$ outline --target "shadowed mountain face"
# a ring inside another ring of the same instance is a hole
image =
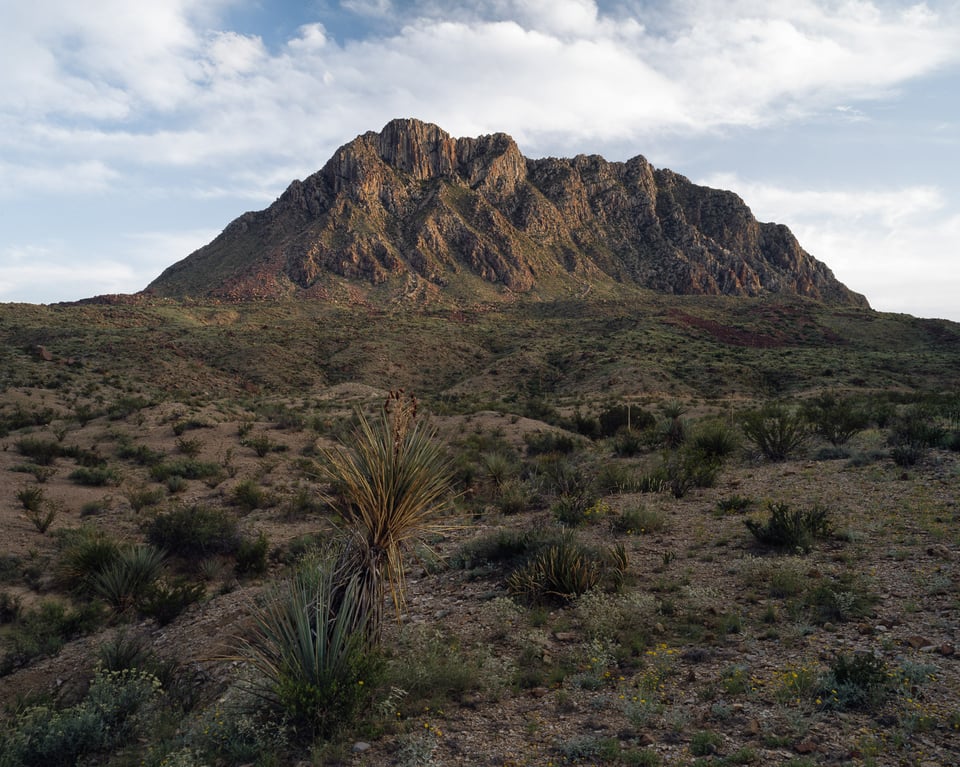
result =
[[[733,193],[699,186],[672,171],[654,169],[641,155],[624,162],[609,162],[600,157],[524,159],[512,137],[502,134],[456,139],[432,124],[406,119],[390,121],[380,133],[367,132],[339,149],[320,171],[303,181],[296,181],[265,211],[244,213],[214,240],[162,273],[144,292],[160,296],[235,299],[325,296],[332,279],[344,278],[357,287],[374,286],[398,277],[438,293],[468,279],[506,294],[531,292],[547,298],[616,283],[632,284],[664,293],[745,295],[796,294],[832,303],[866,306],[866,300],[839,283],[827,267],[805,252],[786,226],[757,222],[744,202]]]

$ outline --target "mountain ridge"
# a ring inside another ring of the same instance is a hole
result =
[[[828,267],[805,251],[785,225],[758,222],[746,204],[733,192],[698,186],[673,171],[655,168],[640,154],[624,162],[611,162],[595,154],[571,158],[525,158],[511,136],[500,132],[474,138],[454,138],[436,125],[413,119],[395,119],[378,132],[369,131],[340,147],[319,171],[302,180],[294,180],[268,209],[241,214],[214,240],[164,271],[142,291],[146,295],[244,300],[288,297],[327,298],[334,283],[366,291],[393,280],[439,295],[469,279],[489,297],[521,293],[549,297],[579,293],[597,286],[634,285],[667,294],[758,296],[776,294],[798,295],[837,304],[867,307],[867,300],[838,281]]]

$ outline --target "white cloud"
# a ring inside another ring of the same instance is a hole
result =
[[[766,126],[824,111],[860,121],[865,100],[883,97],[919,77],[960,64],[960,22],[956,5],[915,5],[857,0],[684,0],[669,3],[621,2],[600,5],[592,0],[488,0],[455,4],[431,0],[400,4],[384,0],[349,0],[340,6],[373,21],[378,35],[340,44],[324,27],[322,18],[309,19],[287,43],[269,51],[259,37],[221,28],[219,12],[242,0],[162,0],[150,3],[98,0],[94,6],[69,0],[4,1],[0,45],[0,197],[97,192],[116,186],[174,182],[165,194],[270,201],[290,180],[318,169],[338,145],[395,117],[408,116],[434,121],[457,136],[509,131],[528,155],[597,150],[616,143],[641,149],[651,137],[716,135],[728,126]],[[803,244],[835,268],[862,246],[894,265],[895,231],[919,235],[932,221],[930,253],[940,252],[951,227],[943,192],[929,185],[859,194],[767,189],[759,198],[800,215],[779,217],[796,229],[819,220]],[[851,224],[876,223],[878,242],[857,240]],[[171,263],[187,254],[155,245]],[[817,242],[836,250],[836,259],[817,251]],[[69,263],[69,257],[50,253],[51,263]],[[27,242],[23,232],[2,237]]]

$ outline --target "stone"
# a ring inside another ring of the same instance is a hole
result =
[[[911,635],[904,639],[905,644],[914,649],[919,650],[923,648],[932,646],[932,643],[927,639],[919,635]]]
[[[361,753],[366,751],[371,748],[371,744],[361,741],[353,743],[352,750],[355,753]]]
[[[52,353],[44,346],[38,345],[36,348],[37,354],[40,359],[44,361],[53,361],[54,358]]]

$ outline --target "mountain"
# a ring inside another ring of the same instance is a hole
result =
[[[620,163],[597,157],[526,159],[511,136],[501,133],[473,138],[453,138],[438,126],[411,119],[396,119],[379,132],[367,132],[337,150],[323,168],[303,181],[295,180],[267,210],[244,213],[210,243],[167,269],[143,291],[148,295],[242,300],[291,296],[326,297],[335,286],[357,289],[395,283],[435,294],[470,291],[477,295],[529,293],[545,297],[564,296],[622,283],[669,294],[800,295],[835,304],[867,306],[866,300],[839,282],[827,266],[806,253],[786,226],[759,222],[735,193],[698,186],[673,171],[655,169],[641,155]]]

